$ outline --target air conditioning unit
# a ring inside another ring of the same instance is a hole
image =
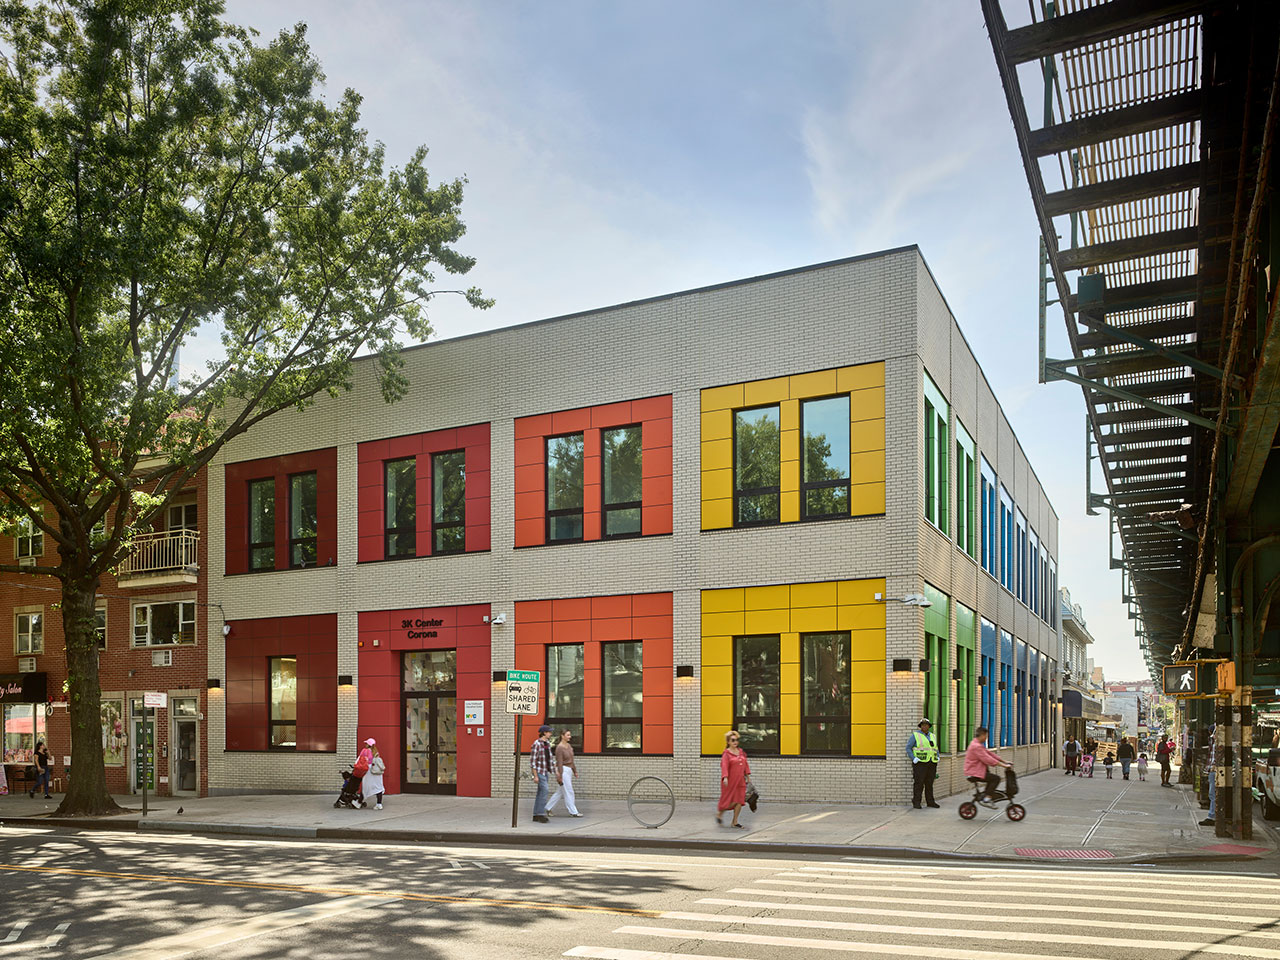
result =
[[[172,665],[172,650],[158,650],[152,652],[152,667],[166,667]]]
[[[32,556],[18,557],[18,565],[21,567],[32,567],[36,565],[36,558]]]
[[[37,672],[36,657],[20,657],[18,660],[18,669],[19,673],[32,673]]]

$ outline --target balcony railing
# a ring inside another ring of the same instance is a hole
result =
[[[133,551],[118,567],[116,573],[118,582],[145,580],[148,584],[159,585],[171,583],[195,583],[198,574],[199,531],[183,529],[143,534],[133,537]]]

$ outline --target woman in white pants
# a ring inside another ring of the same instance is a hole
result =
[[[574,752],[571,744],[572,734],[570,730],[564,729],[561,734],[560,740],[555,749],[555,756],[557,788],[546,805],[546,811],[549,815],[562,797],[567,811],[571,817],[581,817],[576,805],[573,783],[577,774],[574,758]]]

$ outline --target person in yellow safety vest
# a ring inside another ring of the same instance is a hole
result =
[[[928,718],[922,718],[906,744],[907,754],[912,763],[913,785],[912,804],[915,809],[921,809],[922,792],[926,805],[931,808],[938,808],[939,804],[934,800],[933,782],[936,777],[939,752],[937,742],[931,731],[932,724]]]

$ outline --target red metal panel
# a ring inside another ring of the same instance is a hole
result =
[[[544,437],[550,433],[552,428],[552,414],[542,414],[538,415],[516,418],[514,422],[514,438],[517,440],[530,437]]]
[[[671,534],[673,530],[673,508],[670,504],[666,505],[645,506],[642,511],[642,535],[656,535]]]
[[[623,401],[589,408],[591,416],[591,426],[596,429],[627,425],[633,422],[632,402],[628,401]]]
[[[632,416],[637,421],[648,421],[660,419],[670,420],[672,416],[672,395],[661,395],[632,401]]]
[[[672,422],[669,415],[664,418],[644,421],[642,425],[642,449],[651,449],[672,446]]]
[[[673,595],[669,592],[632,595],[632,615],[638,617],[642,616],[671,615],[673,611]]]

